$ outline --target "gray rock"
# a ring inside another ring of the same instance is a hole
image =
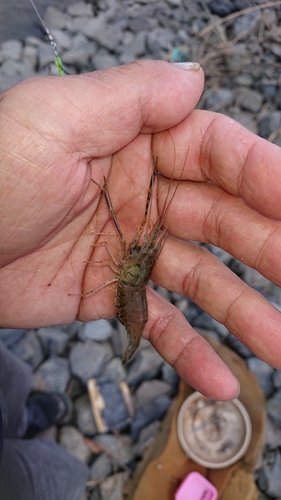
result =
[[[207,330],[212,330],[213,326],[213,320],[209,314],[208,314],[204,311],[203,311],[197,315],[196,316],[191,322],[192,326],[195,328],[199,328]]]
[[[154,288],[157,293],[163,298],[168,301],[170,301],[171,297],[170,293],[166,288],[159,286],[157,286]]]
[[[221,89],[214,91],[210,94],[206,100],[204,107],[205,109],[210,110],[215,110],[232,103],[233,95],[231,90],[226,88],[221,88]]]
[[[267,85],[264,85],[263,89],[263,93],[265,100],[274,99],[277,105],[279,104],[278,101],[278,92],[279,90],[275,83],[273,84],[268,83]]]
[[[69,425],[67,426],[63,426],[60,431],[59,437],[59,441],[61,445],[65,447],[70,454],[74,456],[82,462],[87,463],[91,456],[91,451],[85,443],[83,435],[74,427]]]
[[[214,245],[210,244],[206,245],[203,245],[217,257],[227,266],[229,265],[233,258],[229,253],[222,249]]]
[[[242,75],[238,75],[234,80],[237,85],[244,87],[251,87],[253,83],[253,79],[251,75],[249,74],[240,74]]]
[[[112,336],[110,340],[110,342],[112,346],[115,357],[116,356],[122,357],[125,349],[127,345],[127,336],[126,331],[119,321],[117,321],[118,325],[117,328],[114,328],[114,331]]]
[[[83,16],[88,17],[92,17],[93,15],[93,8],[92,4],[83,2],[84,1],[80,1],[68,7],[67,12],[70,15],[74,17]]]
[[[166,362],[165,361],[161,367],[161,371],[162,379],[166,382],[171,386],[172,386],[174,391],[176,392],[178,388],[179,380],[180,380],[179,376],[172,366],[171,366]]]
[[[48,6],[46,10],[44,17],[44,22],[50,31],[52,31],[52,29],[62,29],[66,28],[67,22],[69,20],[69,16],[52,6]]]
[[[31,366],[34,371],[43,360],[44,358],[40,343],[36,335],[35,331],[30,330],[14,345],[10,349],[15,355]]]
[[[210,0],[212,1],[208,4],[209,8],[212,13],[222,17],[226,16],[230,14],[236,10],[235,5],[235,3],[231,0],[223,0],[219,2],[216,0]]]
[[[23,49],[23,56],[22,56],[24,64],[29,66],[30,67],[34,70],[35,70],[37,64],[38,56],[38,51],[37,47],[27,46],[26,45]]]
[[[248,34],[252,31],[259,25],[261,17],[261,14],[259,10],[255,11],[253,11],[238,17],[234,20],[233,25],[233,31],[234,37],[238,36],[239,35],[243,32],[246,34]]]
[[[94,39],[98,33],[106,30],[106,17],[104,13],[102,13],[98,15],[98,16],[88,20],[88,21],[81,30],[82,33],[89,38]]]
[[[45,356],[53,356],[58,355],[63,353],[65,349],[69,339],[69,337],[66,332],[64,332],[60,327],[54,326],[52,327],[41,328],[37,330],[37,335],[42,345]]]
[[[7,348],[9,348],[15,344],[22,338],[26,331],[27,330],[21,329],[0,329],[0,339]]]
[[[123,33],[122,40],[122,46],[126,49],[128,49],[133,42],[136,37],[135,37],[131,31],[126,31],[126,29]]]
[[[136,57],[132,54],[131,54],[127,51],[126,50],[123,54],[119,55],[118,59],[120,64],[128,64],[136,60]]]
[[[188,309],[189,305],[188,299],[186,297],[182,297],[182,298],[176,301],[175,302],[175,306],[183,313]]]
[[[147,33],[145,32],[139,32],[133,39],[128,48],[129,48],[130,52],[136,57],[141,56],[145,54],[146,47]]]
[[[118,384],[121,382],[126,380],[126,373],[123,365],[122,364],[121,360],[119,357],[115,357],[106,363],[106,364],[102,373],[102,376],[106,376],[110,378]]]
[[[97,342],[102,342],[110,339],[113,333],[113,328],[111,324],[108,320],[100,319],[102,320],[93,321],[85,323],[82,328],[78,335],[79,339],[83,341],[89,339],[91,339]]]
[[[22,42],[17,40],[8,40],[1,43],[1,49],[2,55],[4,60],[9,59],[16,61],[20,61],[21,60],[23,47]]]
[[[171,403],[172,399],[165,395],[163,395],[155,399],[141,408],[138,409],[133,418],[131,426],[131,433],[134,440],[138,438],[140,431],[150,423],[156,420],[161,420],[165,414]]]
[[[122,39],[122,31],[117,27],[113,25],[109,26],[111,27],[108,26],[106,30],[98,30],[94,35],[93,33],[92,38],[96,41],[103,47],[111,51],[114,51],[121,41]]]
[[[235,5],[236,9],[237,10],[239,11],[249,7],[251,7],[256,3],[262,3],[258,0],[257,2],[254,2],[254,0],[234,0]]]
[[[209,330],[202,328],[200,328],[196,327],[195,329],[200,335],[207,336],[207,340],[209,338],[219,343],[220,342],[220,338],[219,334],[215,331],[213,330]]]
[[[103,369],[106,362],[108,361],[109,357],[107,350],[101,345],[91,340],[87,340],[86,342],[77,342],[71,349],[69,358],[71,370],[72,374],[82,381],[85,385],[87,383],[88,379],[99,376]]]
[[[40,68],[43,68],[47,66],[51,63],[54,62],[55,57],[53,47],[48,43],[43,43],[43,42],[39,45],[38,54]]]
[[[281,48],[280,43],[271,43],[270,45],[270,49],[273,54],[280,60],[281,58]]]
[[[281,467],[281,451],[277,449],[278,450],[271,451],[267,453],[264,459],[264,468],[263,468],[267,483],[266,492],[270,497],[276,498],[280,498],[281,486],[281,477],[280,473]]]
[[[94,487],[90,494],[91,495],[87,498],[90,500],[103,500],[101,496],[99,487],[97,486],[98,487]],[[82,500],[84,500],[83,498]]]
[[[135,393],[135,405],[136,409],[137,409],[151,402],[159,396],[166,395],[170,395],[173,391],[173,387],[164,381],[158,380],[153,380],[149,381],[144,381],[138,388]]]
[[[107,454],[103,453],[101,453],[95,460],[91,467],[90,472],[90,478],[92,481],[96,481],[110,475],[113,469],[113,464],[112,460]]]
[[[32,68],[29,66],[23,63],[24,62],[13,61],[9,59],[2,64],[0,72],[5,74],[12,78],[13,79],[17,81],[25,80],[28,78],[32,78],[35,76]]]
[[[276,389],[277,389],[281,388],[281,370],[274,370],[273,377],[273,384]]]
[[[266,397],[271,396],[274,390],[273,384],[273,380],[272,380],[274,369],[269,365],[263,361],[256,357],[251,357],[247,359],[247,365],[250,372],[254,374]]]
[[[213,333],[217,333],[218,334],[220,339],[224,339],[228,336],[229,332],[227,328],[221,323],[212,318],[213,329],[212,329],[210,333],[208,331],[207,333],[212,336],[213,339],[216,340],[213,334]]]
[[[82,327],[84,323],[80,321],[76,320],[75,321],[69,324],[64,324],[60,325],[60,328],[67,333],[71,340]]]
[[[4,92],[3,91],[20,82],[22,79],[21,75],[18,73],[17,73],[14,75],[8,75],[2,72],[0,68],[0,92]]]
[[[48,359],[38,367],[34,374],[33,390],[40,391],[51,391],[63,393],[65,392],[70,377],[69,364],[67,359],[62,358],[54,356]]]
[[[158,57],[159,54],[161,54],[161,51],[169,52],[173,39],[173,34],[167,29],[158,27],[149,32],[147,38],[147,45],[153,56]]]
[[[246,87],[239,89],[236,93],[236,104],[241,107],[241,109],[252,112],[253,113],[258,113],[262,107],[263,99],[262,95],[258,92],[253,90]]]
[[[52,31],[52,35],[57,45],[58,51],[59,53],[64,50],[68,50],[71,46],[72,41],[71,40],[70,36],[64,31],[59,29],[53,29]]]
[[[276,425],[271,419],[267,417],[266,422],[266,433],[265,437],[266,447],[269,449],[276,449],[277,447],[281,447],[281,428]]]
[[[166,0],[166,2],[174,7],[178,7],[181,6],[182,0]]]
[[[267,404],[267,412],[269,416],[277,426],[281,427],[281,389],[278,389],[271,398],[268,399]]]
[[[106,69],[113,66],[117,66],[119,63],[118,58],[108,53],[106,49],[99,49],[95,55],[93,56],[92,61],[95,70],[99,70]]]
[[[72,377],[72,375],[68,384],[67,390],[67,394],[68,394],[70,398],[74,399],[80,396],[85,393],[85,388],[83,384],[75,377]]]
[[[280,128],[281,124],[281,111],[274,111],[274,112],[267,114],[263,115],[260,120],[258,124],[258,132],[260,136],[264,138],[268,138],[272,132],[273,132],[279,128]]]
[[[243,264],[244,269],[243,276],[243,280],[252,287],[257,289],[266,291],[270,286],[270,281],[262,275],[256,270],[248,266],[244,265]]]
[[[111,457],[115,464],[128,464],[134,457],[132,444],[132,440],[131,436],[127,435],[122,435],[100,434],[95,437],[95,441],[104,448],[106,453]]]
[[[144,31],[149,32],[150,32],[156,28],[158,23],[156,18],[139,17],[141,18],[135,18],[131,20],[130,19],[129,25],[132,32],[136,33]]]
[[[244,59],[244,55],[240,53],[241,52],[236,50],[231,54],[227,57],[227,59],[226,64],[227,68],[230,72],[239,73],[243,70]]]
[[[76,414],[77,425],[82,434],[88,436],[93,436],[98,433],[97,427],[94,418],[91,405],[89,398],[87,394],[83,394],[74,401],[74,407]]]
[[[99,343],[104,349],[107,353],[107,359],[110,359],[114,357],[114,353],[112,345],[110,341],[106,341],[104,342],[99,342]]]
[[[29,36],[25,38],[25,46],[39,47],[39,46],[42,42],[43,41],[39,38],[33,36]]]
[[[159,420],[155,420],[155,421],[151,423],[145,427],[141,430],[137,441],[133,446],[134,454],[137,456],[142,456],[143,453],[145,449],[149,447],[154,441],[156,435],[161,425]]]
[[[152,4],[154,3],[152,2],[147,2],[146,1],[147,5],[144,5],[145,2],[141,2],[144,4],[142,5],[141,6],[140,2],[134,2],[127,8],[127,12],[128,14],[130,19],[150,18],[150,17],[154,16],[156,11],[156,6]],[[167,9],[167,12],[169,12],[169,9]]]
[[[267,480],[263,468],[260,468],[260,469],[256,471],[255,477],[257,485],[260,491],[261,490],[262,490],[259,495],[258,500],[269,500],[269,497],[264,493],[262,493],[266,490],[267,486]]]
[[[97,49],[97,45],[93,42],[89,42],[84,35],[78,34],[73,38],[70,50],[64,52],[63,57],[63,63],[73,65],[80,69],[82,69],[87,65],[90,58],[95,54]]]
[[[104,407],[102,411],[102,417],[106,424],[109,431],[125,428],[128,424],[129,420],[129,416],[128,411],[125,404],[123,396],[119,387],[116,382],[107,377],[101,377],[96,379],[96,383],[104,402]]]
[[[9,60],[5,60],[1,66],[1,73],[10,76],[20,76],[21,79],[22,77],[22,72],[24,68],[22,63],[21,63],[17,61]]]
[[[244,358],[249,358],[253,355],[252,351],[239,340],[233,335],[234,334],[229,333],[226,339],[226,345],[230,347],[241,356]]]
[[[101,483],[99,487],[102,499],[111,500],[123,500],[124,498],[123,492],[123,488],[125,484],[129,477],[129,471],[124,471],[126,472],[121,472],[108,477]]]
[[[184,295],[179,293],[173,292],[171,292],[170,297],[172,302],[176,304],[174,305],[177,305],[177,303],[184,299],[185,301],[186,299],[188,303],[188,298]]]
[[[138,384],[145,380],[150,380],[156,377],[160,371],[163,361],[160,355],[156,352],[152,346],[137,351],[136,355],[133,360],[128,369],[127,382],[129,385],[133,385]]]
[[[67,23],[67,30],[69,34],[74,34],[79,33],[85,35],[84,31],[84,27],[86,26],[89,21],[89,18],[87,17],[76,17],[72,19]]]

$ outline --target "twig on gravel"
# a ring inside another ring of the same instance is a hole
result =
[[[195,35],[192,39],[190,43],[199,38],[202,37],[209,32],[213,30],[219,26],[232,20],[243,15],[259,10],[276,6],[281,5],[281,0],[276,0],[278,1],[273,1],[263,4],[251,7],[249,7],[234,13],[228,15],[223,18],[215,20],[209,25],[204,28]]]

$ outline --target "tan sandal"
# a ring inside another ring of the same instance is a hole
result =
[[[222,469],[208,469],[197,464],[186,455],[179,442],[177,434],[177,418],[179,410],[183,402],[194,390],[183,381],[180,382],[179,392],[165,418],[153,444],[145,453],[131,480],[125,485],[124,494],[124,500],[173,500],[175,491],[185,476],[192,471],[197,471],[207,478],[217,489],[219,493],[218,500],[257,500],[259,493],[253,478],[253,471],[263,445],[263,440],[265,420],[265,403],[262,391],[255,378],[248,370],[243,360],[238,355],[228,348],[211,340],[206,336],[207,340],[239,380],[241,388],[239,399],[248,411],[252,425],[252,436],[249,447],[243,457],[234,464]]]

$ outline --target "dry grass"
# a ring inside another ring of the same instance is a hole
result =
[[[281,48],[280,57],[272,52],[273,44],[281,46],[281,27],[277,25],[281,18],[281,0],[273,1],[241,10],[222,18],[212,15],[204,0],[201,0],[203,11],[204,20],[208,19],[209,23],[201,30],[195,33],[188,43],[180,46],[178,50],[184,60],[198,61],[204,69],[208,88],[212,87],[215,83],[217,87],[224,85],[226,81],[243,74],[249,74],[255,79],[266,78],[281,84]],[[253,26],[249,27],[235,35],[234,23],[238,18],[246,15],[253,16]],[[173,56],[172,51],[169,55],[170,61]]]

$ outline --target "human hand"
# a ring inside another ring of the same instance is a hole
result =
[[[272,218],[281,219],[278,207],[278,160],[281,156],[278,148],[255,136],[228,118],[202,111],[192,111],[201,94],[203,83],[202,72],[186,72],[165,63],[148,61],[87,75],[31,80],[14,87],[2,95],[0,106],[1,204],[0,308],[1,325],[7,327],[35,327],[71,322],[76,316],[83,321],[114,316],[114,287],[104,287],[85,298],[79,296],[115,276],[111,266],[94,263],[107,251],[98,242],[107,240],[112,248],[119,248],[115,236],[96,234],[115,231],[99,189],[90,181],[91,177],[101,184],[105,175],[118,220],[128,243],[142,218],[151,170],[151,151],[158,156],[158,169],[168,177],[175,176],[182,170],[181,181],[165,221],[172,236],[166,242],[153,270],[152,279],[162,286],[188,295],[215,318],[223,323],[258,355],[275,366],[281,367],[279,352],[281,345],[278,334],[280,313],[227,269],[220,261],[203,249],[176,237],[209,242],[220,246],[278,283],[281,279],[277,251],[281,241],[279,226]],[[187,323],[182,314],[152,291],[148,289],[149,317],[144,334],[164,358],[192,385],[210,397],[224,399],[235,397],[237,390],[236,380],[210,347]],[[160,177],[158,184],[158,200],[160,213],[167,195],[167,181]],[[157,215],[155,206],[152,221]]]

